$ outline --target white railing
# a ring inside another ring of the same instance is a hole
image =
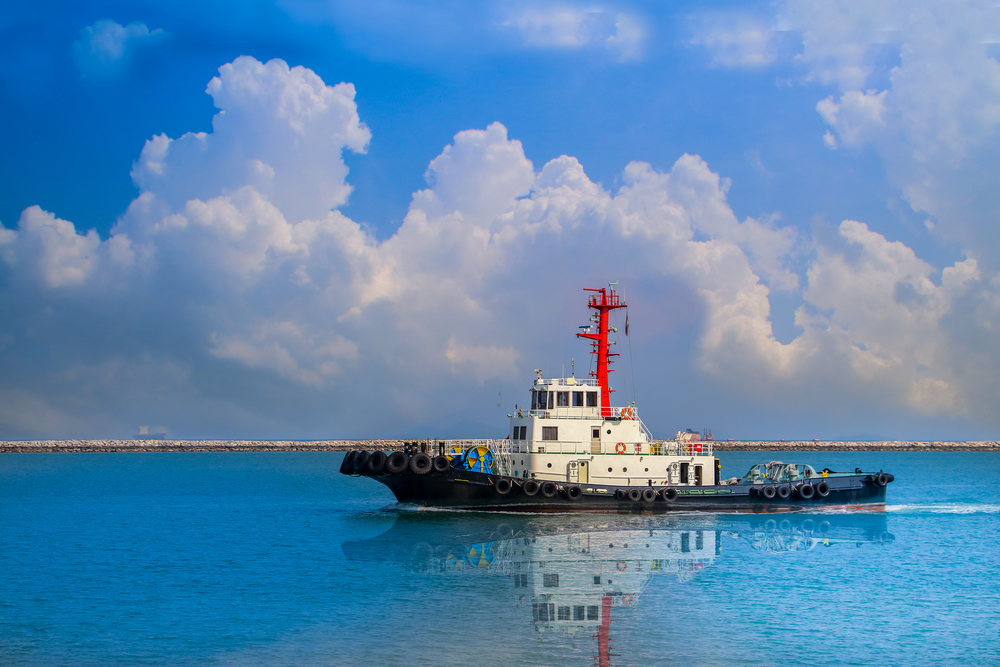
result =
[[[535,417],[542,418],[577,419],[601,419],[600,408],[592,407],[567,407],[563,406],[547,410],[539,409],[527,411],[527,415]]]
[[[565,386],[569,387],[578,386],[594,387],[598,386],[596,378],[555,378],[551,379],[536,379],[535,386],[544,385]]]
[[[593,455],[592,443],[577,441],[512,441],[508,439],[469,439],[440,441],[445,443],[448,448],[458,446],[466,450],[471,447],[484,446],[492,452],[494,457],[493,473],[510,477],[514,468],[514,447],[521,453]],[[603,442],[602,447],[602,454],[651,455],[704,457],[713,456],[713,446],[711,442],[652,441],[617,443]],[[625,452],[619,451],[619,444],[623,445]]]

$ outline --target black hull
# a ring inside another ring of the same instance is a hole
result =
[[[456,469],[442,472],[431,471],[424,474],[416,474],[408,470],[398,474],[382,473],[368,476],[386,485],[400,502],[435,508],[496,512],[554,513],[664,514],[674,512],[730,512],[769,513],[843,507],[877,509],[885,504],[886,487],[877,483],[877,474],[861,474],[824,478],[830,489],[826,497],[801,498],[792,485],[775,485],[789,487],[788,498],[765,498],[760,487],[738,485],[672,487],[678,492],[676,498],[666,501],[662,492],[652,501],[632,501],[623,496],[631,489],[644,490],[649,487],[624,487],[584,484],[557,483],[558,491],[548,498],[541,491],[531,497],[524,492],[524,480]],[[566,491],[572,486],[580,486],[583,491],[578,499],[571,499]],[[497,481],[510,481],[511,489],[506,493],[499,493]]]

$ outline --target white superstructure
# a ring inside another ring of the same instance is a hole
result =
[[[518,410],[510,416],[509,448],[514,476],[569,483],[621,486],[698,486],[715,484],[716,465],[711,441],[685,439],[681,433],[674,441],[653,440],[634,406],[604,409],[596,379],[561,378],[547,379],[538,376],[531,389],[531,408]]]

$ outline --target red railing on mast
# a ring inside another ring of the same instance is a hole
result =
[[[596,377],[601,392],[601,416],[607,418],[612,416],[610,401],[610,391],[608,376],[610,371],[609,364],[614,363],[608,357],[619,355],[610,353],[608,314],[612,310],[625,307],[613,289],[609,288],[585,288],[585,291],[596,292],[589,297],[588,307],[597,311],[598,315],[596,322],[597,329],[596,333],[578,333],[577,336],[591,340],[593,352],[597,355],[597,366],[596,371],[590,374]]]

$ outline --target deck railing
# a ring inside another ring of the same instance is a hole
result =
[[[644,442],[602,443],[603,454],[608,454],[690,456],[713,456],[712,442],[649,441]],[[539,441],[516,440],[507,442],[511,453],[575,454],[588,455],[594,454],[591,443],[576,441],[557,441],[545,440]],[[619,451],[619,445],[623,446],[625,451]]]

